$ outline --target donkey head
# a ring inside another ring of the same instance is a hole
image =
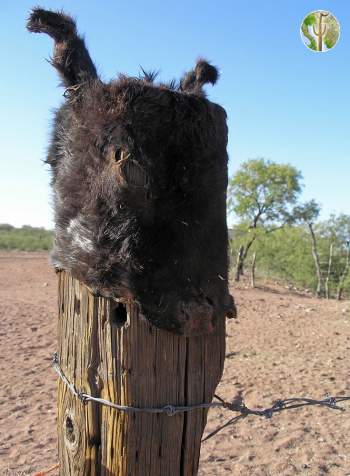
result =
[[[107,84],[100,80],[82,38],[78,36],[74,21],[67,15],[35,8],[30,15],[27,26],[30,31],[46,33],[54,39],[54,50],[51,62],[58,72],[65,88],[65,102],[57,112],[47,162],[51,165],[55,215],[55,242],[52,258],[53,265],[66,270],[104,296],[124,297],[138,303],[144,316],[157,326],[185,335],[203,334],[213,330],[217,320],[234,313],[234,303],[228,292],[227,231],[226,218],[227,158],[226,148],[227,138],[226,115],[224,109],[206,99],[203,92],[204,83],[215,83],[218,77],[217,68],[200,59],[194,70],[187,73],[179,83],[154,84],[155,74],[146,73],[140,78],[132,78],[122,75]]]

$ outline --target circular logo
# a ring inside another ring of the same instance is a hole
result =
[[[334,15],[327,11],[321,10],[311,12],[303,19],[300,30],[302,39],[305,45],[310,49],[316,52],[325,52],[333,48],[338,42],[340,34],[340,24]]]

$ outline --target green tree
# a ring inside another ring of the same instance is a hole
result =
[[[329,219],[324,221],[319,224],[319,232],[322,237],[334,241],[337,245],[341,247],[345,247],[346,243],[350,237],[350,216],[342,213],[338,215],[334,214],[330,215]]]
[[[304,290],[317,289],[318,279],[315,269],[315,261],[312,251],[312,245],[309,227],[304,221],[287,225],[269,234],[261,231],[251,248],[245,264],[246,268],[252,267],[254,252],[257,257],[257,267],[256,274],[258,279],[279,280]],[[347,246],[347,222],[350,226],[350,216],[340,215],[334,216],[329,219],[321,222],[315,220],[311,222],[315,237],[322,276],[322,293],[324,289],[329,298],[350,298],[350,250]],[[242,224],[235,224],[231,231],[231,253],[239,248],[240,244],[246,242],[250,237],[248,230],[243,228]],[[330,248],[332,244],[331,261],[330,258]]]
[[[323,222],[319,226],[319,233],[321,237],[329,242],[330,250],[329,266],[326,281],[326,295],[329,297],[328,283],[332,274],[333,282],[337,289],[337,298],[340,299],[346,286],[349,273],[350,264],[349,260],[350,246],[350,216],[345,214],[340,214],[338,215],[332,214],[329,219]],[[334,268],[332,270],[333,255],[333,249],[336,249],[336,256]]]
[[[243,227],[249,232],[249,236],[239,249],[236,268],[235,278],[238,282],[243,272],[244,266],[249,250],[254,242],[261,233],[269,233],[286,225],[293,222],[294,207],[301,190],[300,182],[302,178],[301,173],[294,167],[288,164],[280,164],[260,158],[249,160],[243,163],[238,171],[229,181],[228,194],[228,211],[235,214],[239,219]]]
[[[316,287],[317,283],[315,278],[314,263],[310,250],[310,236],[306,226],[296,225],[291,226],[287,225],[271,234],[263,234],[254,243],[251,250],[257,253],[258,259],[258,276],[270,280],[281,280],[287,282],[291,285],[310,289]],[[252,252],[247,259],[247,263],[252,260]]]
[[[312,244],[311,251],[312,249],[312,255],[314,260],[317,280],[317,284],[316,293],[317,297],[320,297],[322,293],[323,282],[320,261],[318,249],[317,245],[317,241],[314,229],[314,224],[318,217],[320,212],[320,205],[314,200],[310,201],[298,206],[294,210],[294,220],[297,221],[305,222],[308,227],[310,233]]]
[[[30,251],[39,250],[48,250],[52,248],[53,238],[53,232],[49,230],[45,230],[44,228],[38,228],[25,225],[20,228],[16,228],[8,224],[0,224],[0,249],[6,249],[8,250],[13,249]]]

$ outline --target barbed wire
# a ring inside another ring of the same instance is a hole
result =
[[[246,406],[241,395],[237,395],[231,402],[226,401],[216,394],[213,396],[219,401],[215,402],[195,404],[191,405],[175,405],[169,404],[159,407],[139,407],[117,404],[104,399],[92,396],[76,388],[66,377],[60,365],[58,354],[54,352],[52,363],[54,369],[61,380],[71,392],[75,396],[85,405],[89,402],[93,402],[125,412],[140,413],[162,413],[168,416],[172,416],[178,413],[188,412],[199,409],[219,408],[223,408],[239,414],[217,428],[206,436],[201,442],[205,442],[227,427],[234,424],[250,415],[267,418],[272,418],[273,414],[287,410],[295,409],[307,406],[323,406],[334,410],[345,411],[346,408],[336,405],[341,402],[350,400],[350,396],[333,396],[327,395],[322,399],[316,399],[305,397],[292,397],[284,399],[278,399],[269,407],[262,409],[251,409]]]

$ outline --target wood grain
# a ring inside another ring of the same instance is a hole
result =
[[[182,405],[210,402],[222,374],[225,352],[225,321],[220,321],[215,334],[208,336],[189,338],[178,336],[156,328],[140,316],[137,304],[93,296],[88,288],[63,271],[58,274],[59,286],[58,346],[61,368],[79,390],[124,405],[157,407],[169,404]],[[168,416],[164,414],[126,413],[92,403],[84,405],[67,390],[63,383],[58,382],[58,423],[60,476],[189,476],[197,474],[201,439],[208,411],[200,410]]]

